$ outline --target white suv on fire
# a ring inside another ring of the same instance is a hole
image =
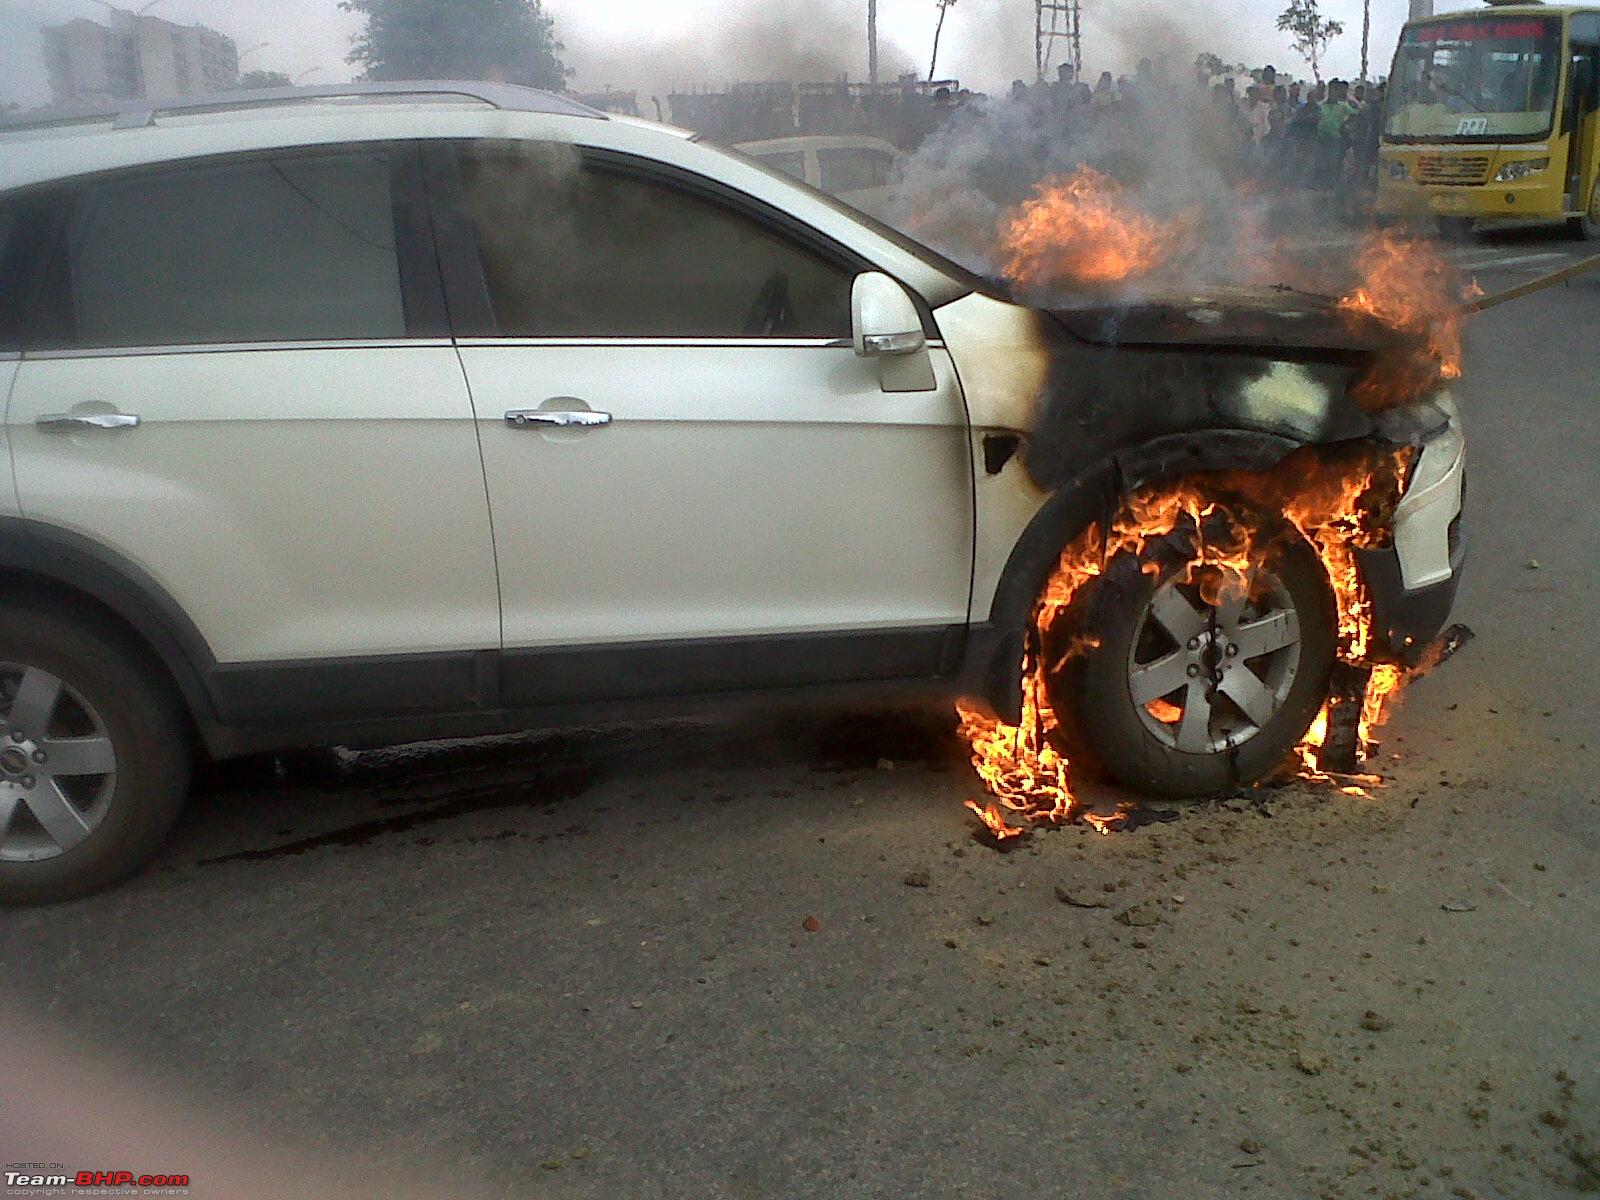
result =
[[[671,712],[760,698],[936,689],[975,695],[1015,721],[1035,604],[1065,545],[1135,489],[1199,470],[1265,471],[1307,446],[1411,443],[1417,454],[1390,541],[1362,557],[1384,655],[1414,656],[1444,622],[1460,559],[1461,436],[1453,405],[1433,392],[1377,417],[1349,399],[1382,337],[1353,334],[1320,300],[1289,296],[1057,313],[1024,306],[927,249],[781,173],[677,131],[506,85],[458,83],[285,90],[95,112],[27,114],[0,125],[0,382],[7,453],[0,457],[0,900],[69,898],[123,879],[152,857],[181,807],[193,760],[316,745],[369,745]],[[1294,745],[1326,695],[1336,633],[1315,562],[1262,567],[1260,593],[1227,611],[1161,580],[1123,590],[1094,644],[1111,669],[1075,677],[1060,699],[1113,775],[1158,792],[1191,793],[1267,772]],[[1158,684],[1182,725],[1129,725]]]

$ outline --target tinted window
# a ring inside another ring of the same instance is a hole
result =
[[[821,190],[835,194],[886,186],[889,182],[893,159],[885,153],[863,149],[826,149],[817,151]]]
[[[57,272],[73,344],[86,347],[401,337],[405,331],[386,154],[364,151],[331,155],[296,156],[163,171],[91,184],[82,189]]]
[[[702,146],[741,161],[747,166],[761,171],[785,186],[800,190],[813,202],[820,204],[868,229],[878,237],[891,243],[903,253],[916,259],[927,268],[944,276],[960,288],[1008,298],[1009,289],[997,279],[981,277],[935,250],[892,226],[803,181],[794,180],[774,170],[760,159],[741,151],[702,142]]]
[[[14,245],[19,219],[17,206],[13,203],[0,203],[0,350],[15,349],[20,343],[24,304],[21,273],[16,264],[18,246]]]
[[[0,350],[22,349],[28,344],[38,281],[38,272],[48,240],[48,233],[61,213],[63,195],[59,189],[42,189],[12,195],[0,201]]]
[[[583,164],[569,150],[537,148],[471,151],[462,154],[467,201],[502,334],[529,336],[813,336],[849,336],[851,274],[741,214],[676,189]]]

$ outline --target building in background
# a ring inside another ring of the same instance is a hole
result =
[[[234,89],[239,83],[238,49],[233,39],[203,25],[179,25],[161,18],[113,9],[106,24],[83,18],[43,29],[44,53],[55,103],[63,105],[135,98],[164,98]]]

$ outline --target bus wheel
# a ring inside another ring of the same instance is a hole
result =
[[[1573,236],[1584,241],[1600,241],[1600,181],[1598,180],[1587,210],[1582,216],[1569,220],[1568,227]]]

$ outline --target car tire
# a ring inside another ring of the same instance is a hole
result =
[[[121,883],[150,862],[165,839],[186,800],[192,765],[192,742],[173,690],[157,664],[114,625],[91,614],[71,614],[25,605],[0,605],[0,795],[0,904],[38,904],[80,897]]]
[[[1171,798],[1206,796],[1257,781],[1279,768],[1299,743],[1326,698],[1337,645],[1337,609],[1325,569],[1315,551],[1296,530],[1280,521],[1245,516],[1257,530],[1249,601],[1210,606],[1184,578],[1197,539],[1193,530],[1149,541],[1142,556],[1119,552],[1042,637],[1046,692],[1059,723],[1053,735],[1070,760],[1137,792]],[[1264,645],[1277,648],[1257,654],[1249,652]],[[1199,698],[1195,689],[1213,689]]]

